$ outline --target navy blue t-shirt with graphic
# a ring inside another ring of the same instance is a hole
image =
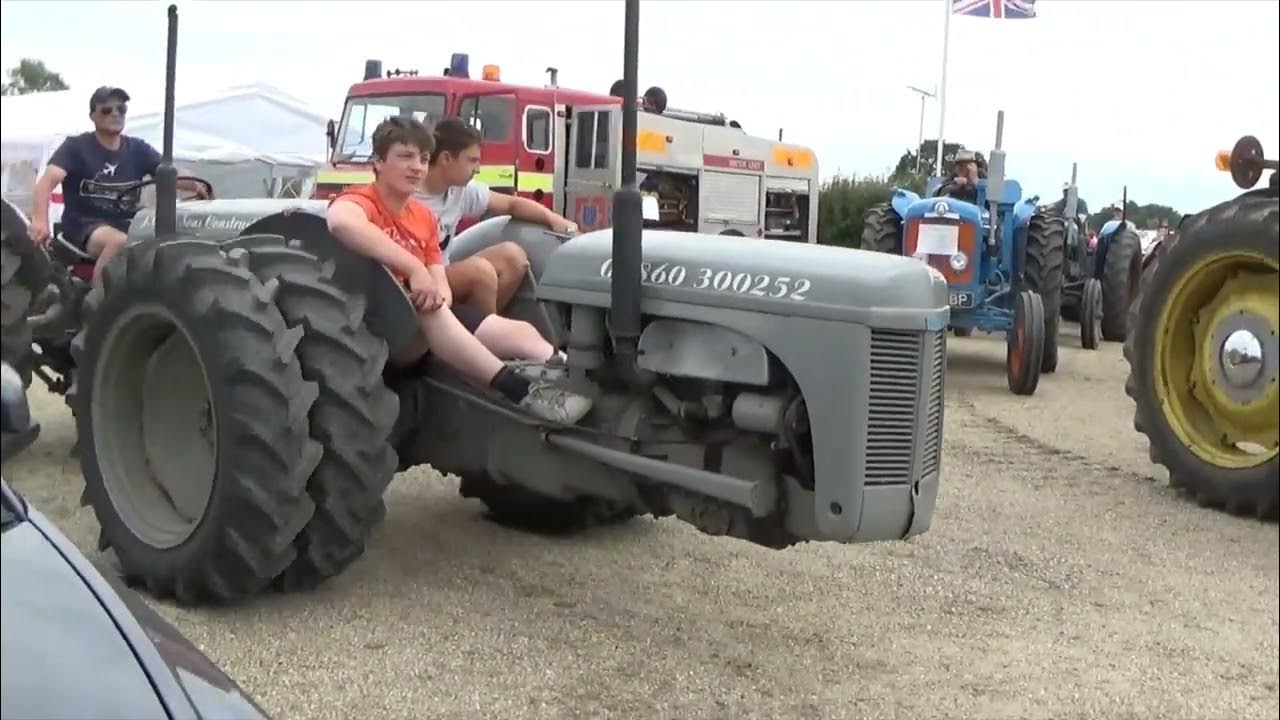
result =
[[[122,136],[119,150],[109,150],[100,143],[92,131],[76,136],[68,137],[50,158],[49,164],[58,166],[67,172],[62,184],[64,204],[62,219],[63,233],[66,237],[78,239],[91,224],[106,222],[123,230],[136,211],[120,209],[115,202],[120,187],[154,175],[162,159],[160,153],[146,141],[135,137]]]

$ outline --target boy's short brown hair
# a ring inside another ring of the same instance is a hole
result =
[[[430,162],[435,162],[441,153],[446,152],[456,156],[466,149],[482,144],[483,136],[479,131],[456,118],[449,118],[442,120],[435,125],[433,131],[434,149],[430,154]]]
[[[386,160],[391,147],[396,144],[404,144],[417,147],[425,157],[432,155],[436,145],[432,131],[421,122],[411,117],[392,116],[379,123],[372,134],[372,145],[374,156],[381,160]]]

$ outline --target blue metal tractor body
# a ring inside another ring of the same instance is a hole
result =
[[[902,219],[903,251],[939,268],[949,280],[951,308],[951,327],[1011,334],[1014,327],[1013,303],[1015,280],[1021,272],[1022,247],[1029,222],[1036,209],[1037,197],[1023,199],[1021,186],[1017,181],[1004,179],[999,198],[994,198],[997,221],[993,232],[987,179],[978,179],[976,202],[935,195],[945,178],[931,178],[924,198],[907,189],[895,188],[890,200],[891,207]],[[937,225],[957,229],[934,232]],[[938,238],[936,246],[925,238]],[[964,272],[972,266],[974,272]]]

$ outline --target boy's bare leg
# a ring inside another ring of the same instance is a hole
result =
[[[485,314],[494,315],[498,314],[499,275],[494,266],[484,258],[474,256],[445,266],[445,271],[455,304],[467,304]]]
[[[506,360],[523,360],[539,362],[548,361],[556,351],[554,347],[529,323],[502,317],[498,315],[488,315],[475,331],[475,337],[490,351],[499,358]]]
[[[496,374],[505,367],[503,362],[485,347],[480,340],[469,332],[448,308],[441,308],[419,313],[420,325],[430,350],[442,360],[480,387],[487,387]]]
[[[495,292],[497,312],[505,310],[526,278],[530,260],[522,247],[512,242],[502,242],[478,252],[475,257],[484,258],[496,271],[497,279]]]
[[[447,307],[419,313],[420,327],[429,350],[477,386],[496,390],[510,401],[534,415],[555,423],[575,424],[591,409],[591,399],[552,386],[544,380],[508,367],[483,345]],[[416,342],[399,355],[398,360],[410,359],[414,352],[421,349],[421,344]],[[493,319],[498,316],[490,316],[486,323]]]

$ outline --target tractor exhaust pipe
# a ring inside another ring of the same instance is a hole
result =
[[[638,63],[639,0],[625,0],[625,14],[621,175],[621,187],[613,196],[611,307],[610,324],[618,370],[630,384],[638,384],[639,376],[637,367],[638,345],[641,327],[642,197],[636,186],[636,158]]]
[[[167,60],[165,82],[165,97],[162,160],[155,173],[156,200],[155,225],[156,238],[161,241],[173,239],[177,234],[176,212],[177,192],[177,170],[173,163],[174,141],[177,26],[178,20],[176,5],[171,4],[168,9]]]

